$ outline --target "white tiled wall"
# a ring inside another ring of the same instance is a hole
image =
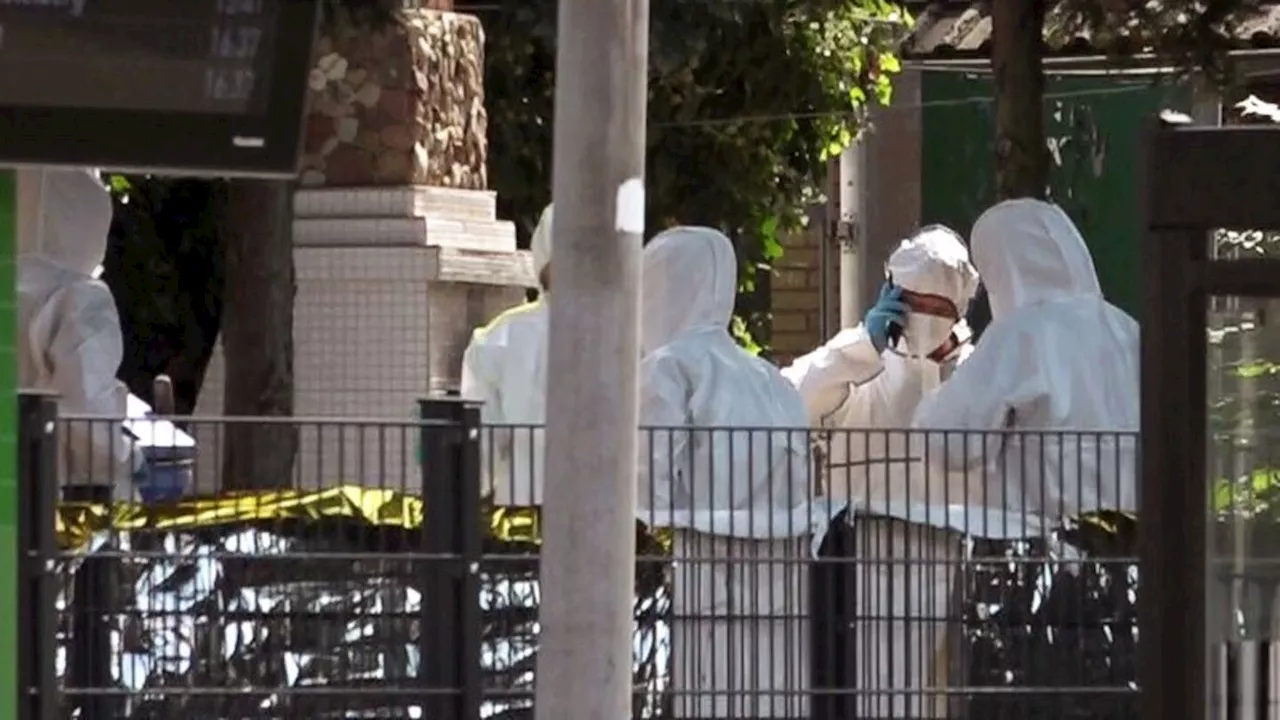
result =
[[[294,329],[295,415],[307,417],[409,420],[417,415],[417,401],[451,382],[471,328],[520,300],[521,287],[435,281],[441,274],[441,256],[427,243],[412,245],[382,245],[356,240],[348,244],[312,245],[295,235],[296,296]],[[417,438],[410,427],[390,425],[356,427],[352,423],[304,426],[295,473],[303,488],[313,489],[342,483],[418,490]],[[462,191],[390,193],[383,191],[310,190],[299,193],[295,209],[322,215],[336,207],[353,214],[366,209],[398,208],[401,212],[437,212],[451,203],[470,225],[487,219],[475,217],[482,202],[492,214],[492,198],[470,198]],[[212,427],[196,425],[201,457],[196,479],[199,491],[214,492],[220,484],[220,439]],[[220,345],[209,367],[195,414],[206,416],[221,414],[224,377]],[[512,250],[496,254],[523,268],[529,264]]]
[[[334,393],[392,391],[425,394],[429,378],[429,308],[427,300],[429,285],[423,248],[302,248],[295,250],[298,288],[295,303],[295,376],[298,390],[323,388],[325,392],[299,392],[296,412],[303,414],[338,414],[387,418],[387,410],[381,404],[357,399],[339,406],[325,396]]]
[[[493,221],[496,215],[496,194],[489,191],[462,190],[427,186],[411,187],[359,188],[329,188],[300,190],[294,196],[294,211],[297,218],[410,218],[440,216],[464,220]]]

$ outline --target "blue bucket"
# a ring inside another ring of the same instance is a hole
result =
[[[189,459],[167,460],[149,462],[151,469],[136,488],[140,498],[144,503],[160,503],[176,501],[182,498],[193,485],[193,460]]]

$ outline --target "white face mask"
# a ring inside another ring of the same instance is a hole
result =
[[[910,313],[900,339],[894,349],[901,354],[916,357],[925,357],[946,343],[955,326],[955,321],[942,317],[920,313]]]

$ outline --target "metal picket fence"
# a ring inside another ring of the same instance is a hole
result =
[[[184,423],[203,444],[186,470],[193,478],[225,457],[214,450],[241,437],[294,445],[293,469],[266,491],[205,488],[197,496],[137,502],[148,487],[131,487],[130,464],[87,449],[123,431],[119,422],[57,415],[52,400],[23,396],[21,434],[23,526],[22,615],[34,619],[23,638],[23,708],[30,718],[140,719],[480,717],[484,610],[477,601],[484,536],[477,482],[476,409],[454,401],[424,403],[422,420],[401,422],[222,418]],[[344,481],[328,482],[302,474],[318,464],[349,473]]]
[[[1137,560],[1136,537],[1137,433],[1073,432],[924,433],[907,431],[906,430],[648,429],[642,433],[639,493],[635,717],[860,719],[1137,717]],[[532,427],[486,428],[480,481],[500,504],[517,508],[541,503],[542,429]],[[531,673],[518,686],[531,699]]]
[[[475,408],[453,401],[427,402],[420,421],[184,419],[182,426],[200,442],[196,455],[165,460],[189,464],[195,495],[157,499],[154,488],[130,489],[128,466],[115,478],[79,475],[69,444],[119,432],[121,426],[100,419],[61,417],[45,397],[22,400],[23,577],[23,703],[32,718],[531,718],[538,640],[541,428],[480,427]],[[1136,520],[1121,507],[1132,501],[1136,438],[1127,433],[940,435],[731,429],[644,431],[638,494],[634,718],[999,718],[1136,717]],[[236,447],[289,447],[284,475],[270,490],[235,490]],[[1024,492],[1011,494],[998,479],[1016,477]]]

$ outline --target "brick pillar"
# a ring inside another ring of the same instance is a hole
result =
[[[414,419],[419,399],[458,388],[461,356],[473,328],[523,299],[524,289],[535,284],[528,253],[516,250],[514,225],[497,219],[494,194],[486,190],[487,119],[484,112],[482,30],[476,17],[433,10],[405,10],[392,26],[378,30],[339,26],[320,39],[309,83],[309,110],[300,190],[295,195],[293,232],[297,287],[294,334],[296,414],[303,416]],[[404,429],[360,432],[334,426],[303,429],[296,468],[303,490],[350,483],[419,492],[415,438]],[[207,372],[196,415],[216,415],[222,410],[222,351],[218,348]],[[196,485],[204,492],[219,487],[217,436],[196,428],[203,458]]]

